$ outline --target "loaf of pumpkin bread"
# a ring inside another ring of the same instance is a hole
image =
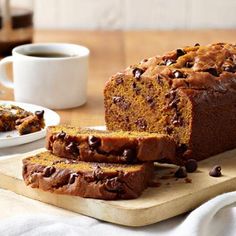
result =
[[[130,199],[139,197],[148,184],[152,177],[154,168],[153,163],[134,164],[130,165],[122,164],[112,164],[104,163],[86,162],[66,159],[57,157],[49,152],[44,152],[37,155],[23,159],[23,178],[26,184],[34,188],[38,188],[42,190],[60,194],[74,195],[84,197],[110,200],[119,199]]]
[[[59,126],[52,126],[47,128],[46,143],[46,148],[52,152],[55,155],[66,158],[79,160],[80,161],[96,162],[115,163],[125,163],[130,164],[142,161],[154,161],[175,160],[175,152],[176,148],[175,141],[167,135],[157,134],[153,134],[145,132],[126,132],[122,131],[114,132],[103,131],[61,125]]]
[[[218,43],[205,46],[196,45],[177,49],[167,53],[162,56],[157,56],[143,60],[138,64],[128,67],[125,71],[115,74],[106,84],[104,92],[105,112],[105,119],[108,130],[115,131],[119,130],[130,131],[142,131],[162,133],[172,136],[178,145],[176,158],[180,158],[180,162],[190,158],[201,160],[210,156],[236,147],[236,44]]]

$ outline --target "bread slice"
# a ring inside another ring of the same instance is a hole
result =
[[[47,149],[51,151],[54,154],[61,157],[76,159],[80,161],[90,161],[112,163],[135,163],[139,161],[156,161],[171,160],[175,159],[175,141],[167,135],[157,134],[153,134],[145,132],[125,132],[119,131],[115,132],[101,131],[89,129],[84,129],[67,126],[52,126],[47,129],[46,144]]]
[[[23,160],[23,178],[26,184],[31,186],[33,188],[37,188],[55,193],[73,195],[90,198],[94,198],[110,200],[119,199],[128,199],[137,198],[148,185],[148,183],[151,179],[153,174],[153,163],[148,163],[128,165],[124,164],[113,164],[89,162],[71,160],[60,158],[48,152],[44,152],[37,155],[27,158]]]

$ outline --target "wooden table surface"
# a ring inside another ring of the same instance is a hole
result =
[[[64,42],[80,44],[88,47],[91,51],[90,58],[88,89],[88,101],[84,106],[72,109],[62,110],[56,111],[60,114],[62,123],[84,126],[100,125],[104,125],[103,90],[104,84],[112,74],[124,69],[128,65],[135,63],[144,58],[163,53],[166,51],[187,45],[192,45],[196,43],[205,44],[216,42],[236,42],[236,30],[205,30],[185,31],[181,30],[167,31],[134,31],[130,32],[116,31],[59,31],[49,30],[45,31],[40,30],[35,32],[34,42]],[[4,88],[0,84],[0,91],[4,90],[0,95],[0,100],[13,100],[13,93],[11,90]]]

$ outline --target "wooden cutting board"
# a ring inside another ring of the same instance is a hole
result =
[[[102,220],[118,224],[130,226],[143,226],[158,222],[191,210],[195,208],[212,197],[225,192],[236,190],[236,149],[226,152],[210,158],[199,163],[198,171],[187,176],[193,182],[189,183],[186,179],[180,179],[176,180],[173,176],[173,171],[177,168],[174,166],[162,166],[158,167],[158,174],[161,184],[159,187],[149,188],[137,199],[131,200],[109,201],[90,199],[86,199],[78,197],[55,194],[28,187],[24,183],[21,174],[23,158],[33,154],[30,153],[3,160],[0,159],[0,187],[6,189],[10,190],[18,194],[50,204],[69,210],[96,218]],[[221,165],[223,176],[218,178],[210,177],[208,173],[214,164]],[[34,154],[43,150],[43,149],[34,152]]]

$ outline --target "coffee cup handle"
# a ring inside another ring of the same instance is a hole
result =
[[[13,62],[13,56],[9,56],[5,58],[3,58],[0,62],[0,83],[2,83],[2,85],[8,88],[9,88],[13,89],[14,87],[14,83],[11,81],[9,79],[6,72],[6,65]]]

